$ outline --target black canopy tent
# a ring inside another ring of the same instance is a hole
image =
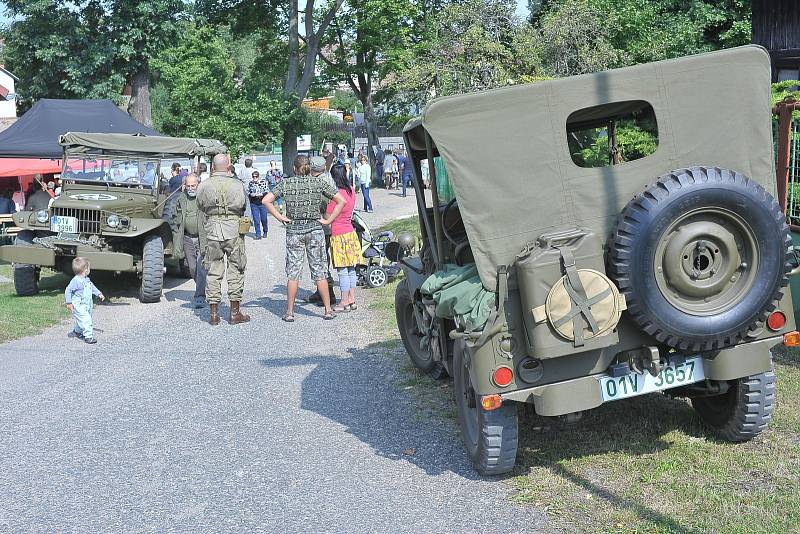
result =
[[[68,132],[84,132],[141,134],[151,136],[161,136],[157,131],[138,122],[120,109],[110,100],[41,99],[26,113],[11,126],[0,134],[0,158],[42,158],[61,159],[64,150],[59,144],[59,137]]]

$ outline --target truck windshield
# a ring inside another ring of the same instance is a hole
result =
[[[121,159],[92,159],[90,160],[71,160],[67,162],[62,173],[62,179],[80,182],[94,182],[153,187],[157,184],[159,169],[159,160]]]

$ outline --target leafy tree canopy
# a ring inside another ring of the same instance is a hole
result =
[[[249,94],[235,82],[236,64],[232,56],[230,43],[223,38],[228,33],[217,31],[216,27],[187,24],[180,39],[160,53],[152,62],[152,66],[159,74],[159,106],[154,117],[157,127],[165,133],[178,136],[212,137],[222,140],[237,155],[274,140],[278,136],[282,114],[286,113],[285,104],[280,100],[271,98],[265,93]]]
[[[20,78],[20,93],[26,104],[43,97],[60,98],[109,98],[119,101],[122,88],[131,76],[146,64],[149,58],[174,38],[177,23],[184,13],[184,3],[180,0],[142,0],[138,2],[90,0],[75,1],[57,0],[8,0],[5,5],[14,19],[5,33],[7,66]]]

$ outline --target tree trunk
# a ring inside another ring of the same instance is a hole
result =
[[[129,107],[129,113],[131,117],[148,127],[153,127],[150,97],[150,80],[149,69],[147,65],[143,65],[136,73],[131,81],[132,91],[131,99]]]
[[[373,105],[371,91],[366,91],[362,100],[364,108],[364,117],[367,133],[368,155],[372,169],[373,176],[376,176],[376,160],[373,147],[379,146],[379,139],[377,129],[377,122]]]
[[[293,173],[293,168],[294,160],[297,155],[297,134],[294,130],[293,126],[284,125],[283,129],[282,154],[283,170],[284,174],[291,176]]]

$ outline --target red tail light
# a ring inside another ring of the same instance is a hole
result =
[[[778,331],[782,329],[786,324],[786,317],[784,313],[780,311],[775,311],[770,314],[767,320],[767,325],[770,330],[774,331]]]
[[[492,376],[494,382],[497,386],[502,387],[506,387],[512,382],[513,378],[513,374],[512,370],[508,367],[503,366],[496,368]]]

